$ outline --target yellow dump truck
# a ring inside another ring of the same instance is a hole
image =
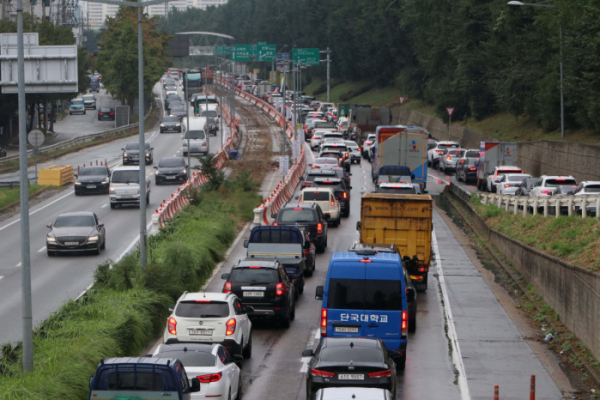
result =
[[[361,201],[361,219],[357,224],[357,228],[360,232],[360,242],[368,244],[394,244],[402,257],[405,266],[418,291],[427,289],[428,274],[431,258],[431,244],[433,199],[428,195],[410,195],[375,193],[363,194]]]

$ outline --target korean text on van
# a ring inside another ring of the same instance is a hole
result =
[[[335,252],[331,259],[325,285],[317,287],[315,296],[318,300],[322,299],[321,319],[320,323],[321,337],[360,337],[381,339],[399,368],[404,369],[406,358],[408,323],[407,296],[401,258],[398,254],[374,252],[366,250],[355,252]],[[410,291],[408,295],[413,296],[414,292]]]

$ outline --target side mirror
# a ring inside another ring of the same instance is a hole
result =
[[[51,223],[46,225],[47,227],[47,228],[51,229],[52,228],[52,224]]]
[[[100,229],[104,228],[104,224],[102,223],[100,224],[98,224],[98,228]]]
[[[149,149],[152,151],[155,149],[152,147]]]
[[[352,186],[348,186],[348,189],[351,190],[352,190]]]
[[[304,177],[302,175],[299,179],[300,181],[304,181]]]
[[[411,287],[412,288],[407,288],[407,293],[406,291],[407,297],[407,301],[414,301],[415,299],[415,289]]]
[[[357,231],[360,231],[362,227],[361,221],[357,221],[356,228]]]
[[[75,171],[74,176],[76,179],[78,176],[78,175]]]
[[[221,279],[225,280],[229,279],[230,275],[229,273],[225,273],[221,275]]]
[[[429,192],[427,190],[423,190],[423,194],[428,194]]]
[[[125,149],[126,148],[122,148],[120,149],[124,151]]]
[[[295,200],[299,200],[299,196],[297,196],[296,195]]]
[[[322,286],[317,286],[316,289],[315,299],[320,300],[322,300],[324,295],[324,287]]]
[[[353,174],[351,173],[347,174],[350,176],[353,176]]]
[[[199,378],[195,377],[197,378],[192,378],[191,383],[190,392],[199,392],[200,390],[200,383]]]
[[[170,305],[168,308],[168,310],[170,313],[174,312],[176,305]]]
[[[244,242],[244,248],[248,248],[249,242],[249,241],[247,238]]]
[[[302,357],[311,357],[315,354],[314,353],[312,349],[307,349],[309,350],[304,350],[302,353]]]

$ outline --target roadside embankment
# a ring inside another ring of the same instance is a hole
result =
[[[557,257],[582,257],[586,250],[594,250],[595,246],[590,244],[588,236],[596,239],[598,230],[592,231],[587,234],[580,234],[581,219],[576,217],[562,217],[555,220],[560,222],[540,221],[530,218],[518,220],[519,216],[510,216],[505,213],[501,216],[491,208],[475,206],[466,200],[458,187],[452,185],[443,193],[460,202],[462,212],[483,239],[487,241],[503,255],[556,313],[566,328],[585,344],[596,359],[600,358],[600,289],[600,274],[582,266],[570,263]],[[554,244],[546,250],[555,252],[554,255],[535,248],[513,237],[517,236],[523,240],[536,240],[540,247],[547,241]],[[566,245],[578,249],[570,254],[566,254],[563,249]],[[514,222],[502,222],[504,218],[516,218]],[[496,223],[501,230],[495,229]],[[596,257],[591,261],[594,266]],[[535,220],[538,225],[531,225]]]

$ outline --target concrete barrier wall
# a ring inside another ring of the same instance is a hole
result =
[[[521,142],[518,146],[518,165],[526,172],[533,176],[550,175],[572,175],[577,181],[592,180],[600,180],[600,145],[594,145],[546,140],[541,141]],[[420,126],[428,130],[436,140],[450,140],[457,141],[465,148],[479,148],[479,141],[496,141],[497,139],[479,132],[456,125],[451,127],[449,136],[447,126],[440,118],[401,108],[394,108],[392,112],[392,124],[399,124]]]
[[[570,331],[583,341],[596,358],[600,358],[600,302],[600,274],[588,271],[578,266],[570,264],[530,247],[499,232],[489,227],[470,206],[448,188],[446,193],[451,193],[454,198],[466,205],[466,210],[474,223],[474,227],[484,236],[505,256],[544,299],[560,316],[561,320]]]

